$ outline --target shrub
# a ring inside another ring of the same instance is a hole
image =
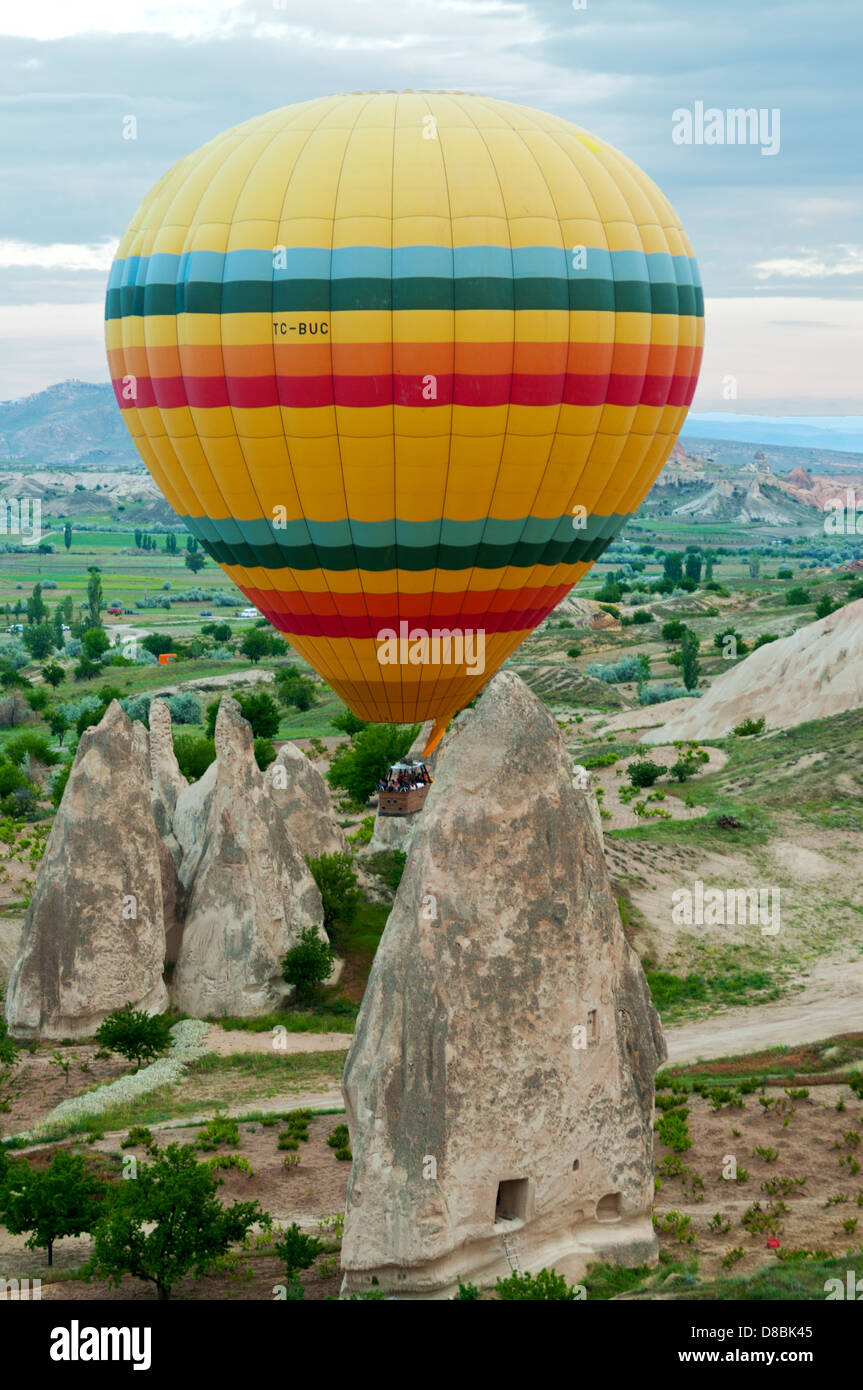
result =
[[[528,1272],[522,1273],[516,1272],[504,1279],[498,1279],[495,1288],[500,1301],[576,1301],[580,1296],[575,1287],[568,1285],[564,1277],[551,1270],[542,1269],[535,1277]]]
[[[237,1147],[240,1142],[239,1128],[237,1122],[232,1118],[222,1115],[216,1115],[203,1127],[195,1146],[204,1151],[211,1151],[223,1145]]]
[[[759,635],[755,640],[753,646],[753,650],[756,650],[763,646],[779,639],[779,634],[773,634],[765,633]]]
[[[339,1124],[333,1130],[327,1140],[327,1145],[335,1150],[339,1150],[349,1144],[349,1132],[347,1124]]]
[[[215,760],[216,756],[214,738],[183,733],[173,735],[174,750],[181,772],[191,781],[198,780]]]
[[[786,606],[801,606],[807,604],[811,601],[811,591],[803,586],[795,586],[787,591],[785,595],[785,602]]]
[[[684,699],[684,696],[691,695],[700,696],[700,691],[689,691],[685,685],[671,685],[667,682],[663,685],[642,685],[638,692],[638,700],[641,705],[662,705],[671,699]]]
[[[764,730],[765,726],[765,717],[761,716],[756,721],[748,717],[745,719],[733,729],[733,733],[738,736],[752,736],[761,734]]]
[[[142,639],[140,645],[142,649],[147,651],[155,657],[175,651],[175,639],[165,633],[151,633]]]
[[[131,719],[147,724],[149,720],[149,712],[152,699],[149,695],[144,694],[137,696],[127,697],[120,701],[121,706]]]
[[[59,754],[53,749],[47,737],[34,731],[24,731],[9,738],[3,748],[3,753],[10,762],[20,767],[27,757],[32,757],[46,766],[55,766],[59,760]]]
[[[823,594],[818,600],[814,610],[816,618],[823,619],[840,608],[842,604],[827,594]]]
[[[676,1109],[663,1112],[658,1119],[656,1126],[657,1137],[662,1144],[670,1148],[676,1153],[684,1152],[691,1148],[692,1144],[689,1128],[687,1122],[687,1110]]]
[[[29,787],[28,779],[20,768],[8,763],[0,763],[0,797],[6,797],[17,790]]]
[[[638,608],[633,611],[631,618],[633,624],[640,625],[644,625],[655,621],[653,614],[648,610],[644,608]]]
[[[115,1011],[105,1019],[96,1032],[96,1038],[100,1045],[140,1065],[164,1053],[170,1045],[170,1021],[165,1015],[151,1015],[133,1009],[131,1003],[127,1003],[123,1008]]]
[[[649,661],[644,655],[639,656],[626,656],[614,663],[605,664],[597,662],[590,662],[586,668],[586,674],[607,683],[620,683],[626,681],[635,681],[645,679],[649,674]]]
[[[587,769],[592,769],[598,767],[613,766],[619,759],[620,755],[612,751],[588,756],[582,759],[581,765]]]
[[[312,707],[316,700],[316,684],[300,670],[292,665],[288,665],[281,668],[276,674],[276,684],[279,697],[283,704],[290,708],[295,708],[302,712]]]
[[[652,786],[663,772],[664,768],[648,759],[641,759],[629,765],[628,772],[630,783],[633,787],[641,788]]]
[[[273,742],[267,738],[260,737],[254,739],[253,748],[254,756],[258,766],[261,771],[265,771],[268,766],[275,761],[277,754]]]
[[[287,1274],[289,1278],[306,1268],[310,1267],[324,1247],[317,1238],[304,1234],[295,1222],[282,1233],[282,1239],[273,1245],[273,1251],[284,1261]]]
[[[189,692],[171,696],[167,701],[173,723],[182,724],[199,724],[202,720],[202,705],[198,696],[193,693]]]
[[[282,974],[285,981],[294,986],[298,1000],[308,999],[316,993],[321,983],[329,977],[335,958],[335,951],[319,934],[318,926],[310,926],[299,933],[297,944],[286,953],[282,965]]]
[[[572,646],[567,649],[566,654],[568,658],[575,659],[581,655],[583,649],[578,646]]]
[[[129,1128],[125,1139],[121,1143],[120,1147],[123,1149],[140,1146],[150,1149],[154,1144],[153,1136],[151,1131],[148,1127],[140,1125],[134,1125]]]

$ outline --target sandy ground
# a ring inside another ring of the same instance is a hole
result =
[[[217,1025],[212,1025],[204,1043],[205,1052],[226,1056],[242,1052],[268,1052],[277,1050],[289,1054],[338,1051],[348,1049],[352,1040],[352,1033],[286,1033],[279,1036],[284,1045],[276,1049],[274,1036],[272,1032],[256,1033],[239,1030],[225,1030]]]
[[[726,1011],[715,1018],[667,1028],[665,1033],[670,1062],[684,1062],[743,1054],[765,1048],[822,1040],[841,1033],[863,1031],[863,960],[851,963],[826,963],[813,969],[809,984],[790,1001],[741,1007]]]
[[[694,1242],[681,1242],[671,1233],[659,1235],[662,1247],[684,1260],[697,1253],[700,1277],[712,1278],[724,1273],[720,1257],[737,1248],[745,1257],[733,1265],[732,1274],[750,1273],[772,1257],[766,1244],[769,1231],[753,1232],[742,1225],[743,1214],[758,1201],[763,1209],[772,1201],[783,1201],[789,1210],[778,1213],[780,1249],[829,1250],[835,1254],[859,1249],[863,1211],[856,1198],[863,1189],[863,1173],[854,1175],[839,1159],[860,1152],[845,1141],[845,1133],[858,1134],[863,1126],[863,1109],[846,1086],[812,1086],[809,1098],[790,1102],[781,1088],[768,1087],[765,1098],[773,1102],[766,1110],[757,1093],[745,1098],[743,1109],[725,1107],[715,1114],[705,1100],[694,1095],[687,1098],[692,1147],[681,1156],[687,1172],[675,1177],[663,1176],[654,1209],[660,1218],[673,1211],[689,1217]],[[762,1186],[776,1179],[791,1179],[788,1193],[773,1195]],[[717,1212],[731,1226],[727,1232],[710,1229],[709,1224]],[[738,1174],[749,1176],[739,1183],[722,1175],[730,1170],[729,1157],[736,1162]],[[655,1153],[657,1166],[670,1151],[657,1142]],[[838,1097],[844,1097],[845,1111],[836,1112]],[[774,1152],[772,1159],[756,1153],[757,1148]],[[855,1223],[850,1231],[843,1230],[843,1220]],[[828,1206],[828,1198],[844,1199]],[[696,1174],[704,1188],[692,1181]]]

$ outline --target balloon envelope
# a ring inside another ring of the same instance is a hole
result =
[[[107,293],[107,347],[117,400],[143,460],[189,531],[361,718],[379,721],[445,720],[464,706],[600,555],[649,490],[676,440],[696,385],[703,333],[703,299],[692,251],[671,206],[650,179],[616,149],[565,120],[505,102],[461,93],[345,94],[288,106],[229,130],[175,165],[142,201],[118,249]]]

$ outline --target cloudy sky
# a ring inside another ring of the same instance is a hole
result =
[[[699,259],[707,299],[708,345],[695,409],[802,415],[863,414],[863,204],[860,75],[863,11],[860,0],[723,0],[523,0],[156,0],[151,4],[111,0],[41,0],[36,5],[6,4],[0,17],[1,68],[0,179],[6,203],[0,236],[0,400],[15,397],[72,376],[106,381],[101,325],[104,284],[114,245],[143,194],[172,163],[222,130],[268,109],[339,91],[427,87],[480,92],[540,107],[580,123],[624,150],[656,180],[678,210]],[[681,109],[696,114],[696,103],[713,109],[753,108],[766,114],[761,144],[683,143]],[[124,118],[136,117],[137,139],[123,139]]]

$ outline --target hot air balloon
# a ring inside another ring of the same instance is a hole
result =
[[[373,721],[436,721],[433,741],[598,558],[647,493],[677,438],[696,385],[703,335],[703,296],[691,247],[671,206],[647,175],[614,147],[563,119],[499,100],[451,91],[336,95],[289,106],[240,124],[179,161],[144,198],[120,244],[106,291],[107,348],[116,397],[136,446],[166,498],[202,546],[360,718]]]

